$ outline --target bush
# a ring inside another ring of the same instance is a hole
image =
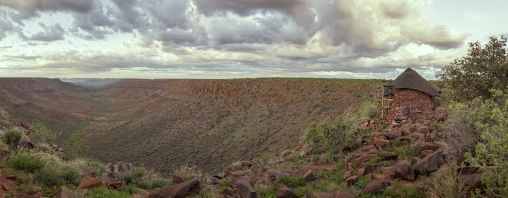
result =
[[[367,120],[372,119],[380,115],[380,113],[377,106],[369,102],[366,102],[362,103],[358,111],[359,115],[359,119],[363,120]]]
[[[84,140],[82,137],[80,137],[78,133],[73,133],[70,139],[64,141],[65,153],[68,158],[73,159],[80,157],[82,157],[88,153],[90,149],[89,146],[85,145]]]
[[[282,183],[291,188],[297,188],[295,187],[305,186],[307,183],[303,177],[304,176],[295,176],[293,177],[285,177],[281,178]]]
[[[50,144],[54,143],[58,135],[59,134],[55,133],[44,125],[40,120],[36,120],[35,122],[31,124],[31,128],[33,131],[29,136],[30,140],[34,142],[35,143],[45,143]]]
[[[126,192],[122,191],[110,190],[106,188],[102,187],[98,188],[96,188],[92,189],[90,193],[86,193],[90,196],[88,197],[101,198],[129,198],[130,196],[130,194]]]
[[[359,118],[358,113],[353,113],[351,109],[348,109],[342,114],[337,117],[332,124],[325,123],[319,124],[313,123],[307,131],[305,136],[305,140],[311,149],[316,149],[320,147],[325,151],[331,151],[333,154],[346,149],[354,150],[362,145],[357,141],[356,137],[353,132],[353,131],[357,129],[362,120]]]
[[[468,193],[463,191],[463,184],[460,183],[458,179],[457,168],[456,162],[453,161],[449,163],[442,166],[427,179],[425,183],[424,188],[426,192],[426,197],[451,197],[458,198],[467,197]]]
[[[131,185],[142,189],[151,190],[162,187],[170,185],[172,183],[171,180],[165,178],[159,175],[159,174],[152,170],[148,170],[142,167],[136,167],[133,172],[129,173],[125,173],[119,174],[116,175],[118,179],[122,181],[126,185]]]
[[[4,143],[9,145],[14,148],[18,145],[19,145],[22,140],[24,135],[24,131],[22,129],[18,128],[13,128],[15,129],[12,129],[5,131],[1,138]]]
[[[31,173],[34,173],[40,170],[45,166],[48,164],[55,164],[59,163],[59,159],[52,155],[46,153],[32,152],[21,152],[9,159],[7,163],[8,166],[15,169]]]

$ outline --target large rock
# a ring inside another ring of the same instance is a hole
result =
[[[182,183],[164,187],[156,190],[147,197],[151,198],[182,198],[190,196],[198,190],[199,190],[200,182],[197,178],[196,178],[189,181]]]
[[[312,170],[308,170],[308,172],[303,176],[306,181],[311,181],[315,180],[314,172]]]
[[[445,161],[444,157],[442,153],[438,151],[435,152],[429,155],[417,163],[415,167],[413,168],[421,174],[425,172],[422,171],[432,172],[437,170]]]
[[[134,166],[130,163],[125,162],[121,161],[120,161],[113,164],[109,163],[106,165],[110,170],[113,173],[119,174],[122,173],[130,173],[134,170]]]
[[[427,150],[437,151],[440,147],[438,144],[431,142],[417,142],[414,144],[420,148],[420,151]]]
[[[324,192],[314,191],[310,191],[303,197],[308,198],[336,198],[337,194],[338,193],[330,192]]]
[[[376,154],[371,154],[367,153],[351,160],[351,162],[357,166],[361,166],[363,164],[369,163],[372,159],[378,156],[377,152]]]
[[[90,177],[87,177],[80,179],[78,186],[79,188],[88,189],[97,188],[102,186],[102,180],[96,178]]]
[[[289,189],[285,187],[282,187],[281,189],[280,187],[276,195],[276,198],[299,198],[299,196],[298,196],[293,192]]]
[[[414,142],[425,142],[425,135],[422,133],[413,133],[411,136],[411,140]]]
[[[350,192],[343,191],[339,191],[338,193],[337,191],[337,194],[336,198],[354,198],[354,195]]]
[[[238,190],[238,192],[241,198],[255,198],[259,195],[258,194],[252,186],[247,181],[243,180],[238,180],[236,184],[236,186]]]
[[[174,174],[173,177],[173,181],[175,184],[179,184],[185,182],[186,174],[184,173],[178,172]]]
[[[380,134],[384,136],[388,139],[390,140],[396,138],[397,138],[401,136],[401,132],[399,131],[385,130],[380,133]]]
[[[351,170],[344,172],[343,177],[344,180],[348,178],[349,177],[353,176],[353,174]]]
[[[427,126],[423,126],[418,129],[418,133],[423,133],[421,134],[428,135],[426,134],[430,133],[430,128]]]
[[[75,197],[74,193],[65,186],[61,186],[58,190],[56,197],[59,198],[75,198]]]
[[[384,166],[387,163],[385,162],[378,162],[380,163],[371,164],[367,164],[365,167],[365,169],[364,174],[368,174],[376,172],[378,172],[380,167]]]
[[[379,154],[383,156],[385,160],[388,160],[397,159],[398,155],[398,154],[394,152],[384,151],[380,151]]]
[[[386,148],[391,146],[391,142],[388,140],[387,140],[385,136],[375,136],[373,139],[373,144],[378,147],[381,148]]]
[[[481,188],[482,184],[482,183],[481,179],[483,174],[481,173],[475,173],[477,174],[472,174],[460,175],[458,179],[460,183],[464,184],[464,188],[466,191],[470,191],[475,189],[477,188]]]
[[[401,178],[405,180],[413,181],[415,178],[415,172],[411,164],[408,160],[401,160],[403,161],[399,161],[394,167],[394,173],[395,177],[397,177]]]
[[[359,178],[356,176],[352,176],[345,179],[345,180],[348,185],[354,185],[357,181],[358,183]]]
[[[365,193],[376,194],[382,192],[385,188],[389,186],[390,184],[389,180],[385,179],[377,179],[368,183],[366,187],[365,188],[362,192]]]

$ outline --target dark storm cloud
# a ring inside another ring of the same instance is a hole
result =
[[[45,41],[47,42],[61,40],[64,38],[65,31],[61,26],[60,24],[57,24],[53,26],[49,27],[45,27],[44,23],[40,25],[43,26],[44,31],[37,33],[33,35],[29,38],[30,40],[41,41]]]
[[[217,13],[221,14],[225,11],[230,11],[242,16],[246,16],[252,14],[257,11],[275,10],[284,12],[290,14],[296,14],[299,9],[304,6],[309,1],[301,0],[193,0],[200,12],[208,16]]]

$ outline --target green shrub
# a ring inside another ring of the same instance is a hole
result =
[[[376,117],[380,115],[380,113],[378,110],[377,106],[369,102],[366,102],[362,103],[358,111],[360,119],[363,120],[368,120]]]
[[[171,184],[171,180],[168,179],[161,176],[157,173],[155,171],[144,169],[146,168],[140,167],[136,167],[133,172],[129,173],[127,173],[117,174],[117,178],[122,181],[126,185],[131,185],[142,189],[151,190],[162,187],[167,186]]]
[[[336,153],[345,149],[345,148],[349,148],[351,150],[355,150],[361,146],[361,143],[357,139],[353,132],[353,131],[357,129],[362,121],[359,117],[358,113],[354,113],[351,109],[345,111],[334,120],[332,124],[325,123],[319,124],[313,123],[307,131],[305,135],[305,140],[312,150],[321,147],[325,151],[331,151],[332,153]]]
[[[95,188],[91,190],[88,194],[90,197],[99,198],[129,198],[130,196],[130,194],[126,192],[122,191],[110,190],[106,188],[102,187],[98,188]]]
[[[401,194],[401,197],[408,198],[425,198],[425,192],[419,188],[414,186],[410,186],[412,187],[405,187]]]
[[[313,187],[309,185],[307,186],[303,186],[297,187],[291,190],[294,192],[294,193],[300,197],[302,197],[308,193],[309,191],[313,190]]]
[[[68,158],[73,159],[84,156],[89,152],[90,148],[84,143],[84,139],[76,132],[71,135],[71,138],[65,141],[64,142],[65,153]]]
[[[292,177],[284,177],[281,179],[282,183],[291,188],[297,188],[295,187],[305,186],[307,183],[303,177],[304,176],[294,176]]]
[[[420,151],[419,147],[413,144],[411,144],[401,148],[387,148],[384,150],[397,153],[400,158],[403,159],[410,159],[419,155]]]
[[[58,134],[54,132],[44,125],[40,120],[36,120],[35,122],[30,125],[33,132],[29,134],[29,139],[35,143],[46,143],[50,144],[54,143],[58,135]]]
[[[24,133],[21,129],[17,128],[13,129],[11,129],[6,131],[3,133],[1,138],[4,143],[9,145],[14,148],[18,145],[19,145],[21,141],[24,134]]]
[[[46,153],[32,152],[21,152],[9,159],[7,163],[9,167],[11,167],[15,169],[27,172],[34,173],[37,171],[41,170],[46,164],[55,164],[59,162],[59,159],[52,155]]]
[[[324,156],[323,161],[327,164],[331,164],[335,162],[336,160],[336,156],[333,152],[329,151],[327,151]]]

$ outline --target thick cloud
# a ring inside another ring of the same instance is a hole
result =
[[[416,0],[410,1],[386,0],[382,1],[360,0],[353,1],[339,0],[205,0],[179,1],[149,0],[4,0],[0,2],[0,25],[0,40],[10,34],[17,35],[29,41],[44,41],[49,45],[54,41],[62,40],[88,42],[87,46],[94,46],[93,42],[113,40],[117,36],[129,35],[132,40],[123,42],[121,52],[116,51],[105,54],[98,48],[88,54],[65,52],[55,52],[60,55],[51,57],[45,56],[46,61],[43,68],[66,68],[78,72],[107,72],[109,68],[133,68],[139,66],[155,69],[170,68],[212,70],[221,71],[225,68],[231,71],[242,70],[250,71],[291,72],[381,72],[409,65],[420,66],[442,64],[439,53],[460,48],[466,38],[466,34],[451,30],[442,25],[430,23],[423,13],[426,4]],[[23,29],[27,27],[27,21],[38,21],[42,13],[65,14],[67,23],[57,22],[39,22],[44,31],[26,33]],[[423,54],[413,55],[408,46],[429,49]]]
[[[44,41],[48,42],[53,41],[62,40],[64,37],[65,32],[63,28],[62,28],[60,24],[57,24],[51,27],[46,27],[43,25],[41,26],[43,26],[45,30],[41,32],[35,34],[30,37],[30,40],[40,41]]]

